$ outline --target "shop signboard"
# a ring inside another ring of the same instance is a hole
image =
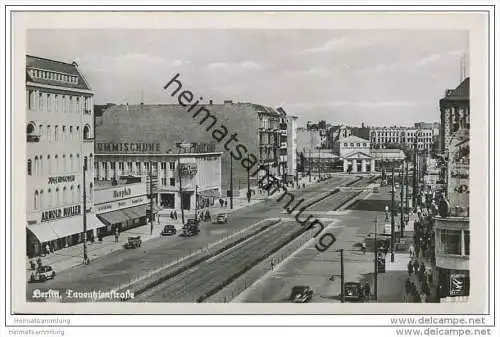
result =
[[[119,201],[124,199],[133,198],[147,194],[147,185],[144,181],[139,183],[129,184],[125,184],[102,189],[98,189],[94,190],[94,205],[98,205],[104,203]]]
[[[465,273],[451,273],[450,276],[449,291],[449,295],[452,296],[465,296],[466,290],[466,277]]]

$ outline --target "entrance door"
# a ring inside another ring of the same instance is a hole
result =
[[[189,193],[183,192],[181,196],[181,205],[182,209],[186,210],[190,210],[191,198],[191,193]]]

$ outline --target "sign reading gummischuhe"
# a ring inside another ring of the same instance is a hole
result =
[[[64,182],[71,182],[75,181],[75,175],[70,175],[66,176],[62,176],[48,177],[48,183],[50,184],[54,184]]]
[[[76,205],[74,206],[68,207],[51,210],[49,210],[42,212],[41,222],[44,222],[61,218],[73,216],[80,215],[81,211],[81,207],[80,205]]]
[[[96,143],[96,152],[99,153],[155,153],[153,152],[160,153],[160,143]]]

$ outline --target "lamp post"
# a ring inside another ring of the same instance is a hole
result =
[[[391,240],[390,244],[391,254],[391,262],[394,262],[394,246],[395,226],[395,213],[394,215],[395,209],[395,192],[394,171],[394,165],[392,165],[392,179],[391,200]]]
[[[182,184],[182,177],[180,163],[180,155],[178,158],[178,168],[179,186],[180,205],[181,211],[181,217],[182,225],[184,225],[184,212],[183,203]]]
[[[194,218],[195,222],[197,221],[197,217],[198,203],[198,185],[195,185],[195,211]]]
[[[230,209],[233,209],[233,163],[231,153],[230,156]]]
[[[83,246],[83,260],[84,264],[87,264],[88,259],[87,252],[87,234],[86,203],[86,182],[87,160],[87,156],[84,157],[83,166],[83,241],[84,239]]]
[[[377,254],[377,228],[378,222],[377,217],[375,217],[373,223],[374,221],[374,299],[377,300],[378,294],[378,281]]]
[[[345,290],[344,283],[345,285],[344,278],[344,249],[339,249],[335,251],[338,252],[340,252],[340,256],[341,272],[341,294],[340,292],[341,303],[344,303]]]

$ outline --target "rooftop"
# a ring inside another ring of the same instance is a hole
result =
[[[36,83],[57,86],[61,87],[82,89],[87,90],[91,89],[81,72],[79,71],[77,62],[69,63],[28,55],[26,55],[26,81]],[[74,80],[64,80],[58,76],[67,76]],[[35,76],[37,70],[42,70],[42,76]],[[44,71],[48,73],[43,73]]]

